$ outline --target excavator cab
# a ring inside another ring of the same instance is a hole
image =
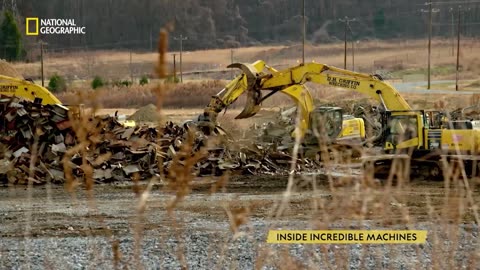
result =
[[[387,122],[383,126],[387,128],[384,130],[385,150],[389,151],[394,150],[406,150],[410,148],[418,149],[423,147],[423,127],[428,126],[425,120],[424,111],[387,111],[382,120]]]
[[[343,113],[342,108],[336,107],[316,107],[310,114],[311,130],[308,131],[312,135],[316,137],[320,136],[320,138],[324,139],[330,142],[336,139],[342,130],[343,118]]]

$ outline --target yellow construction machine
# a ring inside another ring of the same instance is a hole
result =
[[[309,82],[341,88],[365,94],[379,102],[381,106],[381,118],[382,130],[379,136],[383,150],[381,155],[373,155],[363,159],[370,164],[374,164],[375,170],[378,174],[388,173],[394,160],[402,159],[409,160],[408,165],[411,173],[420,173],[426,176],[437,177],[442,176],[442,161],[461,161],[472,175],[477,173],[477,161],[480,150],[480,130],[473,129],[466,121],[463,125],[442,119],[441,125],[434,121],[433,116],[424,110],[413,110],[395,88],[386,82],[379,76],[354,72],[318,63],[309,63],[303,64],[283,70],[277,70],[267,65],[262,61],[258,61],[252,64],[231,64],[229,68],[239,68],[244,72],[228,84],[220,93],[213,97],[210,103],[205,109],[203,115],[199,116],[199,123],[215,123],[217,114],[237,99],[242,93],[247,92],[247,101],[244,109],[236,119],[251,117],[259,111],[262,101],[276,93],[281,92],[292,97],[301,111],[300,135],[304,136],[309,130],[320,128],[327,132],[329,138],[334,138],[340,134],[342,127],[342,115],[340,109],[326,110],[314,110],[311,96],[303,84]],[[270,91],[266,96],[262,93]],[[315,119],[321,119],[320,123]]]
[[[60,100],[56,97],[46,88],[36,84],[31,80],[16,78],[3,75],[0,75],[0,95],[10,96],[14,96],[22,98],[28,100],[41,103],[43,105],[63,105]],[[136,125],[134,121],[123,119],[118,119],[121,124],[125,126],[132,127]],[[69,105],[66,107],[72,109],[78,113],[83,110],[83,106],[79,105]]]
[[[208,106],[204,109],[204,113],[198,117],[197,126],[201,127],[205,133],[210,133],[216,126],[217,115],[223,110],[233,103],[246,91],[248,95],[247,104],[244,110],[234,119],[240,119],[252,117],[259,111],[261,102],[277,92],[283,93],[291,98],[300,110],[299,136],[303,138],[308,137],[310,141],[315,140],[321,132],[322,138],[328,141],[327,143],[332,143],[350,146],[353,145],[361,145],[365,139],[365,125],[363,119],[347,115],[344,116],[342,108],[336,107],[315,107],[313,97],[303,83],[290,82],[282,83],[269,87],[263,84],[260,80],[264,76],[259,74],[266,68],[274,74],[279,71],[267,66],[263,61],[258,61],[253,64],[232,64],[228,68],[240,68],[245,72],[238,76],[227,84],[217,95],[213,96]],[[260,91],[252,91],[252,89],[272,90],[263,98]]]
[[[50,104],[61,104],[60,100],[53,95],[50,91],[43,87],[34,83],[33,81],[29,80],[22,79],[10,77],[8,76],[0,75],[0,94],[7,96],[15,96],[20,97],[24,99],[33,101],[36,99],[40,101],[41,99],[41,104],[45,105]]]

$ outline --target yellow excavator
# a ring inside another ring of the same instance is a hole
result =
[[[210,102],[204,110],[204,113],[198,116],[197,125],[207,134],[215,130],[217,117],[219,113],[233,103],[246,91],[248,95],[247,104],[244,110],[234,119],[240,119],[252,117],[259,111],[261,102],[277,92],[284,94],[290,97],[298,107],[300,111],[299,135],[303,138],[307,137],[310,141],[315,140],[318,135],[318,131],[321,130],[322,136],[329,143],[333,143],[341,145],[361,145],[365,140],[365,125],[363,119],[343,114],[342,108],[336,107],[315,107],[313,98],[311,94],[303,83],[291,82],[272,86],[267,88],[259,80],[264,76],[259,74],[265,69],[268,69],[273,75],[279,72],[273,68],[268,66],[262,61],[258,61],[253,64],[231,64],[228,68],[240,68],[245,72],[238,76],[227,84],[217,95],[213,96]],[[272,91],[263,98],[260,91],[250,91],[255,88]]]
[[[53,95],[48,89],[36,84],[31,80],[29,80],[0,75],[0,94],[7,96],[15,96],[23,98],[27,100],[33,101],[36,99],[41,100],[41,104],[45,105],[50,104],[61,104],[60,100]]]
[[[346,89],[365,94],[381,103],[381,118],[382,130],[379,139],[383,147],[382,155],[369,156],[364,159],[374,164],[375,170],[378,174],[389,173],[393,161],[398,159],[409,160],[409,168],[412,173],[421,173],[428,177],[438,177],[442,175],[442,160],[449,162],[453,160],[463,162],[469,172],[476,175],[478,167],[476,161],[480,152],[480,131],[473,129],[467,122],[461,125],[443,120],[441,125],[434,125],[433,116],[424,110],[413,110],[395,88],[386,82],[379,76],[354,72],[318,63],[307,63],[283,70],[277,70],[269,66],[263,61],[258,61],[252,64],[231,63],[230,68],[239,68],[244,72],[230,82],[222,91],[213,98],[198,119],[200,126],[215,123],[218,113],[237,99],[242,93],[247,92],[247,101],[244,109],[235,119],[247,118],[255,115],[260,110],[261,102],[279,91],[293,98],[301,111],[301,120],[299,124],[300,135],[304,136],[309,130],[323,126],[330,139],[340,135],[342,124],[342,116],[338,109],[334,109],[334,113],[325,115],[323,110],[314,110],[312,98],[303,84],[310,82]],[[320,123],[314,119],[321,119]]]
[[[35,102],[36,101],[44,105],[63,105],[62,102],[47,89],[46,88],[34,83],[33,80],[23,79],[0,75],[0,95],[9,96],[14,96],[18,97]],[[122,125],[129,127],[133,127],[136,125],[135,121],[117,118]],[[79,113],[84,108],[80,105],[70,105],[65,107],[76,110],[75,111]]]

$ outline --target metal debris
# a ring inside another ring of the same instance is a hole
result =
[[[169,122],[161,127],[155,128],[144,126],[124,128],[114,117],[106,116],[88,117],[88,124],[96,130],[88,130],[87,142],[80,142],[73,125],[77,125],[74,119],[69,119],[67,108],[57,105],[43,105],[13,98],[2,98],[0,100],[0,143],[0,178],[4,183],[17,184],[25,184],[31,181],[35,184],[42,184],[47,182],[62,183],[66,181],[67,175],[81,181],[89,177],[96,182],[126,181],[135,177],[146,179],[158,175],[172,176],[168,170],[180,171],[183,167],[192,169],[191,174],[198,176],[222,175],[226,171],[242,174],[287,174],[290,167],[288,147],[280,147],[274,144],[235,142],[230,138],[216,139],[215,143],[202,133],[185,126]],[[313,168],[317,166],[313,161],[304,160],[297,169]],[[189,164],[191,158],[199,152],[203,155],[195,160],[195,164]],[[36,162],[33,171],[30,171],[32,161]],[[85,172],[85,165],[90,166],[89,172]],[[64,169],[69,167],[70,173]],[[81,127],[87,124],[82,122]]]

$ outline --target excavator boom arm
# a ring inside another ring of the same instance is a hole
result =
[[[210,128],[214,128],[211,124],[216,122],[217,114],[234,102],[247,90],[247,102],[242,112],[235,119],[241,119],[250,117],[254,115],[259,111],[262,98],[261,92],[252,90],[256,88],[256,83],[262,71],[267,68],[273,73],[278,71],[268,66],[262,61],[258,61],[252,64],[232,64],[228,68],[239,68],[244,72],[228,83],[225,88],[220,91],[217,95],[213,96],[205,110],[203,116],[198,117],[201,123],[210,123]],[[282,88],[281,91],[282,93],[290,97],[301,110],[300,128],[300,134],[304,135],[309,125],[309,114],[314,108],[314,104],[313,99],[309,91],[302,84],[293,84]]]
[[[309,82],[352,90],[367,95],[382,103],[386,110],[411,110],[410,106],[396,90],[396,89],[377,76],[354,72],[316,63],[309,63],[279,71],[270,67],[263,61],[259,60],[252,64],[235,63],[228,67],[241,69],[243,73],[227,84],[225,88],[212,98],[203,115],[199,116],[199,122],[209,124],[211,129],[216,122],[217,115],[225,108],[237,100],[240,95],[247,91],[247,99],[245,108],[235,119],[247,118],[256,114],[259,110],[262,101],[277,92],[281,92],[289,96],[301,110],[301,118],[300,127],[302,137],[310,126],[309,114],[314,108],[313,98],[303,84]],[[262,90],[271,90],[270,94],[262,98]]]
[[[49,104],[61,104],[61,101],[57,98],[47,89],[43,87],[26,80],[0,75],[0,94],[10,96],[15,96],[23,98],[29,100],[35,100],[35,98],[41,98],[44,105]]]
[[[394,87],[373,75],[363,74],[315,63],[307,63],[307,64],[285,69],[272,74],[261,81],[260,84],[261,89],[272,89],[286,85],[303,84],[310,81],[319,84],[342,88],[355,91],[367,95],[384,104],[387,110],[410,110],[412,109]]]

